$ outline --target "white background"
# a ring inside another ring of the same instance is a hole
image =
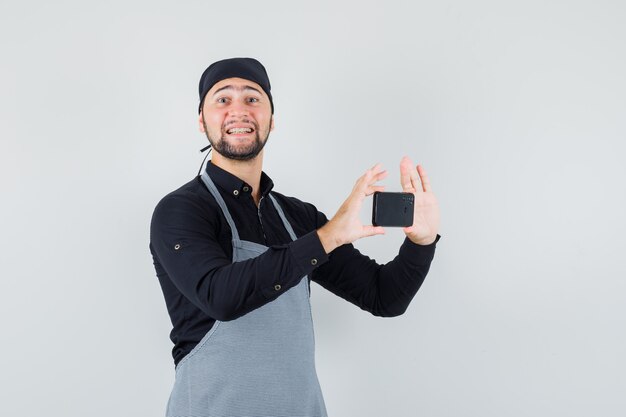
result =
[[[400,191],[398,162],[405,154],[426,167],[442,209],[441,239],[429,275],[405,315],[395,319],[376,318],[313,284],[318,373],[330,416],[622,416],[626,414],[626,288],[625,243],[626,7],[621,1],[455,1],[327,2],[132,2],[0,2],[0,153],[1,209],[0,354],[1,414],[8,416],[162,416],[173,381],[169,319],[148,249],[150,217],[158,199],[196,176],[206,138],[197,129],[197,82],[206,65],[229,56],[253,56],[268,69],[276,107],[276,127],[266,147],[264,168],[280,192],[311,202],[331,218],[364,170],[381,161],[388,170],[387,191]],[[355,243],[359,250],[383,264],[394,257],[405,235],[398,228]],[[368,199],[362,217],[368,220],[371,203]]]

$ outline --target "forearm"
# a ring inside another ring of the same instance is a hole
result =
[[[182,252],[187,248],[182,248],[173,256],[161,247],[159,259],[170,279],[181,293],[210,317],[223,321],[235,319],[273,300],[298,283],[301,279],[328,259],[316,234],[312,232],[288,244],[272,246],[256,257],[240,261],[232,262],[227,259],[221,250],[206,248],[202,250]]]
[[[330,254],[333,250],[340,246],[332,232],[328,228],[327,226],[323,226],[317,230],[318,237],[326,253],[326,254]]]
[[[434,255],[437,240],[430,245],[419,246],[406,239],[403,243],[396,258],[386,264],[381,265],[360,252],[350,244],[340,246],[330,255],[329,262],[313,272],[312,278],[325,288],[374,315],[388,317],[403,314],[422,284],[428,272]]]
[[[377,315],[384,316],[397,316],[404,313],[423,283],[429,271],[435,251],[436,241],[440,239],[438,235],[430,245],[417,245],[406,238],[399,250],[398,255],[390,262],[381,267],[377,279],[375,304]]]

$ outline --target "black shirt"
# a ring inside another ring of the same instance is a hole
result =
[[[394,260],[382,265],[362,254],[351,244],[345,244],[326,254],[316,232],[329,220],[311,204],[273,191],[273,182],[265,172],[261,173],[260,187],[262,196],[258,208],[252,197],[252,187],[237,177],[208,161],[206,169],[224,200],[237,227],[241,239],[269,246],[268,250],[255,258],[232,263],[231,230],[219,206],[199,176],[166,196],[158,203],[153,214],[150,233],[150,250],[173,327],[170,337],[174,345],[172,352],[176,364],[192,350],[217,320],[226,321],[235,319],[273,300],[298,283],[305,275],[325,288],[373,315],[389,317],[402,314],[420,287],[429,269],[440,235],[432,245],[418,245],[405,238]],[[282,208],[297,237],[293,242],[268,195],[270,191]]]

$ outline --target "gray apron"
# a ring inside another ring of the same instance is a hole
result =
[[[176,365],[175,382],[167,406],[167,417],[327,417],[326,410],[314,363],[314,339],[309,290],[308,277],[304,276],[298,284],[286,291],[274,300],[235,320],[222,322],[216,320],[213,326],[197,345]],[[201,178],[217,201],[232,231],[233,262],[241,261],[255,257],[265,252],[269,247],[254,242],[240,240],[237,229],[224,201],[213,182],[205,170]],[[292,239],[297,238],[276,199],[268,194]]]

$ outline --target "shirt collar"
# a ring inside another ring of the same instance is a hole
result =
[[[237,198],[244,194],[252,194],[252,186],[229,172],[215,165],[209,160],[206,165],[206,171],[209,175],[214,183],[224,191]],[[269,176],[262,170],[260,181],[261,196],[267,195],[273,188],[273,182]]]

